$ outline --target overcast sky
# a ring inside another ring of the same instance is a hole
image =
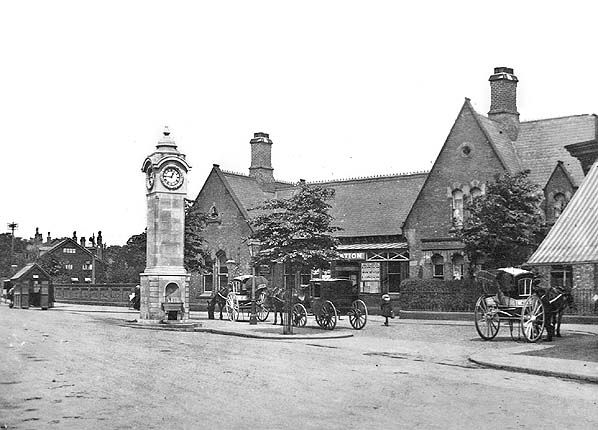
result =
[[[596,8],[592,2],[442,1],[434,2],[362,1],[96,1],[24,1],[0,2],[0,125],[2,144],[0,231],[7,231],[7,222],[18,222],[17,236],[32,237],[36,228],[55,237],[70,236],[74,230],[87,237],[101,229],[106,243],[119,244],[145,229],[145,191],[141,163],[154,149],[164,125],[168,125],[180,149],[193,167],[189,176],[189,198],[195,198],[215,162],[225,170],[247,173],[250,162],[250,139],[256,130],[271,133],[275,178],[289,181],[329,179],[429,170],[467,96],[477,110],[485,114],[489,108],[489,77],[495,66],[513,67],[519,79],[518,106],[522,120],[598,112],[598,76],[596,48]]]

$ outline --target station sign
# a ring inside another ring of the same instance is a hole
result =
[[[340,255],[343,259],[348,260],[365,260],[365,252],[353,252],[351,253],[340,253]]]

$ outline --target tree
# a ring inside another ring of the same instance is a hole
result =
[[[104,255],[104,259],[107,264],[106,277],[109,283],[139,283],[139,274],[145,270],[146,262],[146,232],[131,236],[124,246],[110,246],[106,248]]]
[[[546,234],[546,227],[540,207],[543,197],[540,187],[528,180],[529,170],[512,175],[507,173],[500,175],[496,175],[493,183],[488,183],[485,194],[474,199],[467,206],[468,215],[465,220],[463,227],[458,233],[458,237],[465,245],[465,251],[471,262],[472,269],[481,261],[485,261],[485,265],[490,268],[520,265],[525,262],[531,253],[538,245]]]
[[[185,200],[185,227],[184,250],[184,265],[187,271],[193,272],[197,272],[207,267],[206,263],[209,259],[209,254],[206,248],[204,239],[201,235],[207,224],[207,215],[201,212],[193,206],[193,201]]]
[[[0,233],[0,277],[3,279],[8,278],[14,274],[14,271],[11,265],[15,265],[20,269],[26,262],[25,254],[27,242],[19,237],[14,237],[14,250],[13,247],[13,238],[11,233]]]
[[[255,258],[255,264],[269,264],[273,263],[290,264],[294,270],[298,270],[303,266],[317,269],[328,268],[331,261],[339,259],[339,255],[336,249],[338,242],[331,234],[342,229],[332,226],[333,218],[328,212],[331,206],[327,202],[334,198],[334,189],[302,184],[297,192],[287,199],[273,199],[254,209],[263,212],[250,220],[254,231],[249,239],[260,243],[261,252]]]

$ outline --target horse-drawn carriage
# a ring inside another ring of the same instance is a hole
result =
[[[306,325],[308,313],[313,314],[318,325],[324,329],[333,330],[336,326],[339,315],[347,315],[352,328],[360,330],[366,325],[368,314],[367,307],[364,302],[360,299],[358,285],[353,285],[350,279],[311,279],[308,285],[302,285],[297,293],[293,294],[292,301],[292,324],[301,327]],[[283,304],[279,311],[288,311],[288,307]],[[279,299],[282,304],[284,299]]]
[[[269,308],[267,305],[268,292],[267,287],[268,281],[263,276],[244,275],[234,278],[230,284],[228,294],[226,295],[225,308],[227,316],[230,321],[238,321],[240,314],[251,314],[252,298],[252,290],[254,289],[255,293],[256,309],[256,316],[259,321],[266,321],[269,314]]]
[[[546,296],[547,292],[539,287],[539,280],[533,272],[511,267],[487,271],[481,271],[476,274],[476,278],[481,281],[485,292],[476,302],[474,310],[476,330],[482,339],[491,340],[497,335],[502,321],[506,321],[509,327],[511,338],[515,339],[514,331],[517,327],[517,339],[521,333],[527,342],[535,342],[540,339],[545,328],[552,330],[552,315],[551,302]],[[550,339],[553,333],[549,331]]]

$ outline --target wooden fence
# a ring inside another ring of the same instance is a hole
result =
[[[54,284],[54,298],[56,302],[70,303],[92,305],[125,306],[129,305],[129,296],[134,290],[136,284],[118,283],[112,284]]]

